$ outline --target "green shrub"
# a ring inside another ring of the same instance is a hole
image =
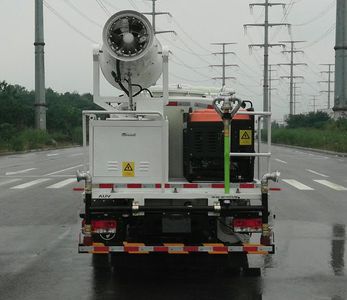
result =
[[[62,143],[66,143],[71,141],[71,139],[68,135],[61,132],[52,132],[50,135],[54,142],[54,144]]]
[[[23,141],[26,149],[35,149],[43,147],[48,145],[52,145],[53,143],[51,136],[45,131],[41,130],[28,129],[21,132],[20,137]]]
[[[347,131],[341,130],[333,130],[308,128],[286,129],[274,129],[272,132],[272,139],[274,143],[283,144],[313,148],[328,150],[339,152],[347,152]]]
[[[72,130],[72,137],[71,135],[72,143],[75,144],[82,145],[83,143],[83,134],[82,127],[77,127]]]
[[[13,138],[16,135],[17,131],[17,130],[13,124],[6,123],[2,123],[1,125],[0,123],[0,136],[2,141],[7,141],[7,142]]]
[[[19,136],[16,136],[12,138],[9,144],[9,150],[16,151],[21,151],[25,150],[24,140]]]

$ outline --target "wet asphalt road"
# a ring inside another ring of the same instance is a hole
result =
[[[285,148],[275,147],[273,152],[272,167],[281,171],[283,181],[278,184],[282,191],[272,193],[271,204],[276,217],[274,225],[276,236],[277,253],[272,256],[256,259],[256,263],[264,259],[261,277],[239,276],[209,269],[205,270],[203,266],[197,268],[175,262],[172,266],[163,269],[161,260],[150,268],[133,269],[121,274],[105,269],[94,269],[91,256],[77,253],[77,239],[79,227],[78,213],[81,203],[80,192],[72,191],[78,184],[69,180],[82,162],[81,149],[78,148],[0,157],[0,299],[200,299],[347,299],[346,235],[347,215],[347,171],[347,159]]]

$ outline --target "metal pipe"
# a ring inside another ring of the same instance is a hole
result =
[[[87,117],[88,116],[84,115],[82,117],[82,121],[83,139],[83,165],[84,171],[87,171],[87,119],[86,121]]]
[[[262,185],[267,185],[269,180],[271,180],[275,182],[278,182],[280,177],[280,172],[278,171],[276,171],[272,173],[268,173],[263,176],[261,181]]]
[[[232,98],[232,95],[230,95],[225,97],[221,96],[213,100],[213,104],[214,108],[221,118],[222,118],[224,126],[224,190],[226,195],[230,193],[230,129],[231,121],[235,115],[240,109],[243,101],[237,98]],[[221,108],[218,106],[218,102],[224,102]],[[231,102],[236,103],[238,104],[234,107],[232,107]]]
[[[131,111],[134,111],[133,94],[133,87],[131,79],[131,75],[129,72],[128,77],[128,82],[127,80],[128,84],[129,102],[129,107]]]
[[[217,210],[212,206],[167,206],[149,207],[143,206],[139,206],[136,212],[156,212],[160,213],[165,212],[191,212],[195,211],[208,212],[214,212]],[[263,206],[231,206],[227,207],[222,207],[218,212],[260,212],[264,210]],[[109,206],[93,207],[93,206],[89,208],[91,212],[133,212],[133,208],[129,206]]]
[[[261,153],[261,134],[262,136],[261,124],[263,117],[264,116],[259,116],[258,119],[258,153]],[[257,168],[258,178],[260,181],[261,167],[261,161],[260,156],[258,156],[257,161]]]
[[[223,120],[224,126],[224,182],[225,194],[230,194],[230,145],[230,119],[225,119]]]
[[[245,111],[240,111],[236,114],[239,115],[251,115],[249,116],[253,115],[266,116],[270,116],[273,114],[270,112],[262,112],[264,111],[259,112]]]
[[[267,119],[267,128],[268,126],[267,135],[267,149],[268,153],[271,153],[271,149],[272,131],[271,116],[268,116]],[[267,159],[267,172],[270,173],[271,173],[271,164],[270,155]]]
[[[83,110],[82,115],[89,115],[93,114],[98,115],[110,115],[108,114],[117,115],[155,115],[160,116],[163,120],[165,119],[162,113],[158,112],[148,112],[130,111],[103,111],[91,110],[89,111],[84,111]]]
[[[230,157],[271,157],[271,153],[230,153]]]

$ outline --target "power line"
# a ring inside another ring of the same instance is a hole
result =
[[[195,52],[189,46],[188,50],[179,46],[178,46],[166,38],[162,36],[160,37],[173,47],[180,50],[181,51],[196,57],[197,58],[205,63],[207,63],[209,65],[212,63],[210,62]]]
[[[210,56],[210,50],[201,45],[201,44],[194,39],[193,39],[191,35],[186,32],[183,28],[178,22],[178,21],[174,19],[176,18],[172,18],[173,21],[179,28],[188,38],[189,39],[200,48],[207,52],[208,54],[205,55],[208,56],[206,55]]]
[[[102,0],[95,0],[100,7],[106,14],[106,15],[110,16],[111,14],[109,10],[107,8],[103,3]]]
[[[182,60],[180,59],[176,56],[175,55],[175,59],[177,59],[180,63],[183,66],[199,75],[206,78],[210,78],[208,76],[198,71],[192,67],[188,65]],[[174,60],[173,63],[176,63],[177,64]]]
[[[203,80],[196,80],[190,79],[180,76],[177,75],[170,72],[169,74],[171,74],[169,75],[178,79],[192,82],[197,83],[202,83],[211,81],[211,79]]]
[[[180,59],[178,60],[182,62],[178,62],[174,60],[179,58],[173,54],[171,58],[171,61],[177,65],[182,66],[188,67],[195,70],[204,69],[210,68],[209,67],[208,65],[202,66],[190,66],[185,63],[181,60]]]
[[[284,8],[285,10],[285,12],[283,18],[281,19],[281,23],[286,22],[290,13],[294,6],[297,2],[294,2],[294,0],[291,0],[289,4]],[[279,27],[276,32],[272,35],[271,40],[274,40],[281,31],[282,31],[283,27]],[[291,24],[288,28],[289,30],[289,34],[291,37],[291,32],[290,28]]]
[[[51,6],[46,2],[48,1],[43,0],[45,7],[48,9],[62,21],[69,27],[85,39],[94,44],[98,43],[97,42],[85,34],[74,26],[65,18],[61,15]]]
[[[323,11],[316,16],[311,19],[308,21],[303,23],[291,25],[294,26],[298,27],[301,26],[305,26],[310,24],[318,20],[324,16],[326,16],[327,12],[335,6],[335,0],[333,0]]]
[[[116,11],[120,10],[120,8],[114,5],[114,4],[107,0],[103,0],[104,3],[105,1],[106,5],[107,5]]]
[[[65,3],[77,13],[82,17],[86,19],[86,20],[100,28],[102,28],[102,25],[96,22],[87,15],[85,14],[74,5],[69,1],[71,0],[64,0]]]
[[[324,34],[315,40],[311,42],[305,46],[300,49],[305,49],[313,46],[318,43],[326,37],[329,36],[330,33],[334,31],[336,27],[336,23],[332,25],[327,31],[323,33]]]
[[[128,0],[128,1],[132,7],[136,10],[139,10],[138,6],[135,4],[133,0]]]

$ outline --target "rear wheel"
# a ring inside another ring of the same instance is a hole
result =
[[[247,259],[247,254],[241,253],[230,253],[225,257],[226,259],[226,264],[224,270],[227,274],[234,275],[239,275],[249,268],[248,257]]]
[[[109,254],[93,254],[92,257],[92,264],[94,268],[99,269],[106,269],[110,267]]]

